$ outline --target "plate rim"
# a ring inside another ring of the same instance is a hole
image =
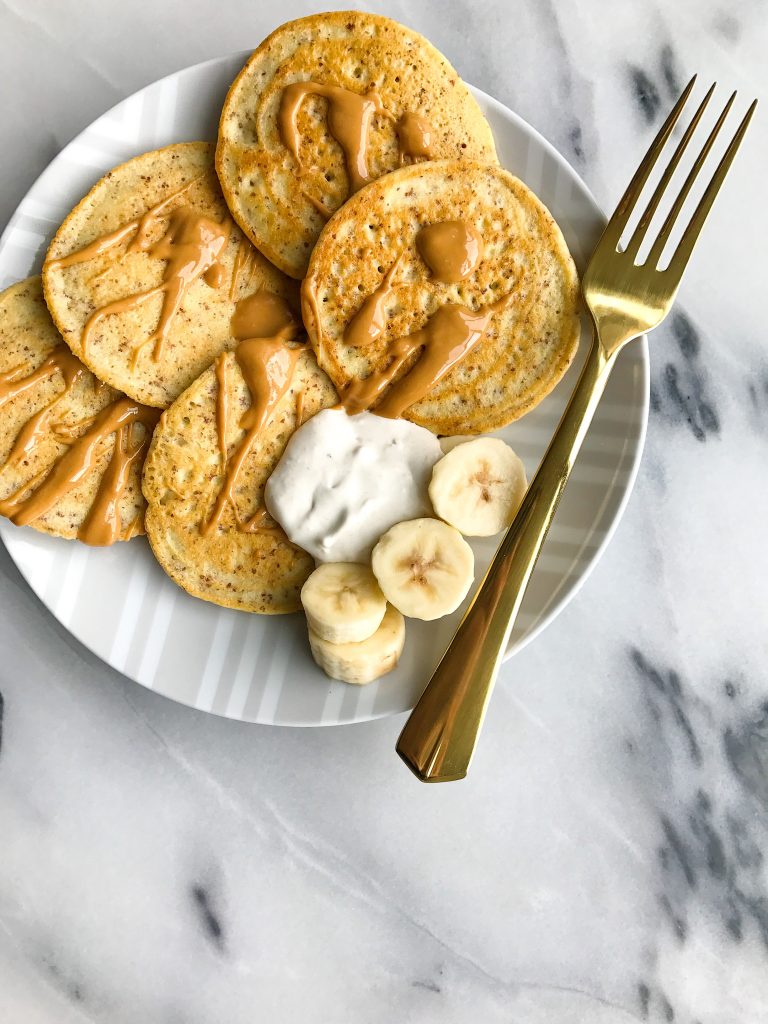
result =
[[[508,645],[501,662],[506,663],[541,635],[580,592],[604,554],[624,516],[637,479],[647,436],[650,407],[650,361],[647,334],[635,340],[640,349],[638,363],[641,375],[639,393],[639,429],[625,483],[613,516],[600,542],[589,554],[581,573],[565,595],[557,598],[547,613],[521,639]],[[322,728],[360,724],[411,712],[369,712],[367,717],[348,721],[261,722],[228,715],[222,711],[200,708],[190,702],[151,687],[113,665],[70,629],[56,614],[32,584],[30,576],[16,559],[7,541],[9,524],[2,520],[0,524],[0,539],[14,564],[36,598],[62,627],[89,652],[114,671],[158,696],[196,711],[247,724],[284,728]],[[51,170],[51,166],[89,131],[95,123],[138,94],[181,75],[240,58],[247,59],[252,49],[233,51],[185,66],[146,83],[103,111],[65,144],[33,181],[11,215],[0,237],[0,251],[4,247],[26,200]],[[518,129],[528,135],[559,165],[567,169],[591,204],[596,217],[604,227],[607,218],[590,189],[579,173],[551,142],[522,116],[480,88],[466,83],[475,98],[502,117],[515,123]]]

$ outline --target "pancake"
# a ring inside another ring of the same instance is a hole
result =
[[[102,545],[143,533],[144,502],[140,485],[141,465],[158,414],[100,383],[69,351],[52,322],[44,300],[39,276],[13,285],[0,295],[0,513],[19,523],[53,535]]]
[[[296,303],[295,285],[254,250],[230,219],[213,168],[213,147],[206,143],[182,143],[144,154],[108,172],[68,216],[51,242],[43,272],[45,297],[54,320],[69,347],[101,379],[140,402],[165,409],[223,350],[234,345],[229,328],[237,299],[263,288]]]
[[[401,160],[464,158],[489,162],[497,159],[491,131],[476,101],[447,60],[421,35],[387,18],[358,10],[317,14],[282,25],[257,48],[229,90],[221,115],[216,163],[224,195],[237,223],[266,257],[292,277],[301,278],[324,222],[367,177],[373,179],[400,166]],[[369,129],[367,146],[359,147],[360,131],[351,142],[347,136],[353,120],[358,128],[366,121]],[[282,103],[286,121],[291,121],[295,154],[286,146],[280,124]],[[297,85],[283,97],[285,88],[303,82],[306,96]],[[370,92],[376,93],[366,103],[361,97]],[[344,149],[336,137],[346,140]]]
[[[319,363],[338,389],[349,412],[371,406],[382,415],[401,415],[440,434],[475,434],[499,428],[529,411],[558,383],[576,352],[579,334],[577,273],[561,232],[545,207],[523,183],[498,166],[447,160],[403,168],[366,187],[345,204],[326,226],[313,252],[302,293],[304,320]],[[433,343],[439,327],[446,353],[466,343],[466,353],[440,378],[431,372],[438,350]],[[424,388],[414,387],[420,374]],[[395,383],[384,386],[390,373]]]
[[[146,530],[154,554],[169,576],[190,594],[226,607],[271,614],[293,612],[300,608],[299,590],[314,568],[313,558],[291,544],[262,509],[263,487],[299,421],[339,401],[337,395],[308,346],[291,350],[296,367],[270,418],[261,426],[249,417],[255,407],[236,353],[224,353],[164,412],[154,436],[144,470],[143,489],[148,503]],[[246,447],[240,474],[230,480],[234,502],[222,501],[226,480],[220,435],[222,419],[228,472]],[[268,338],[242,344],[272,345]],[[249,446],[246,427],[254,432]]]

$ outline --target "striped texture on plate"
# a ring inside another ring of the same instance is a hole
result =
[[[237,719],[270,724],[315,725],[350,723],[410,709],[454,630],[457,617],[428,624],[409,622],[404,656],[394,673],[362,689],[329,681],[311,662],[302,616],[262,617],[218,608],[188,596],[163,575],[143,538],[105,550],[61,541],[2,522],[0,536],[33,590],[71,633],[113,667],[142,684],[183,703]],[[246,56],[240,54],[188,68],[141,90],[98,119],[60,153],[26,195],[0,241],[0,288],[39,270],[46,244],[68,211],[107,169],[137,154],[173,142],[215,137],[218,114],[226,89]],[[621,355],[587,439],[526,596],[511,642],[510,653],[541,631],[576,591],[606,543],[624,508],[640,456],[648,411],[648,363],[645,341]],[[540,195],[561,226],[580,268],[602,228],[602,217],[588,191],[570,166],[530,127],[491,98],[474,91],[493,128],[501,162]],[[554,429],[574,382],[580,358],[554,393],[523,420],[498,433],[516,448],[531,476]],[[479,581],[493,551],[493,539],[474,543]]]

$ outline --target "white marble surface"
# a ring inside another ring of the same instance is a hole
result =
[[[400,720],[314,732],[238,725],[175,706],[110,671],[66,635],[25,586],[6,553],[0,550],[0,686],[5,708],[0,755],[0,1021],[4,1024],[237,1024],[241,1022],[615,1024],[641,1020],[697,1024],[744,1024],[768,1019],[768,674],[766,670],[768,357],[757,297],[765,290],[765,110],[758,119],[702,241],[670,326],[652,337],[653,409],[643,467],[624,521],[594,575],[556,624],[505,668],[471,778],[448,787],[420,787],[392,753]],[[613,205],[680,84],[695,70],[748,97],[765,91],[768,13],[757,0],[600,3],[415,0],[372,5],[428,34],[467,78],[529,118],[574,164],[606,207]],[[280,21],[312,10],[307,2],[252,3],[1,0],[0,5],[0,225],[55,152],[98,113],[143,84],[184,65],[255,43]]]

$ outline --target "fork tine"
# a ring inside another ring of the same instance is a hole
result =
[[[638,198],[683,110],[696,81],[696,74],[689,82],[652,143],[612,216],[604,232],[601,243],[612,243],[612,247],[615,249],[627,223],[628,217]]]
[[[679,283],[704,223],[736,154],[747,130],[757,104],[756,98],[750,106],[718,166],[688,225],[668,267],[664,272],[672,274]]]
[[[696,179],[717,137],[736,97],[735,90],[729,98],[718,119],[710,133],[670,210],[649,252],[646,262],[649,267],[657,267],[663,250],[669,238],[675,222]]]
[[[714,82],[702,101],[680,140],[665,170],[624,251],[635,260],[637,254],[649,225],[689,142],[699,123],[705,109],[716,87]]]

